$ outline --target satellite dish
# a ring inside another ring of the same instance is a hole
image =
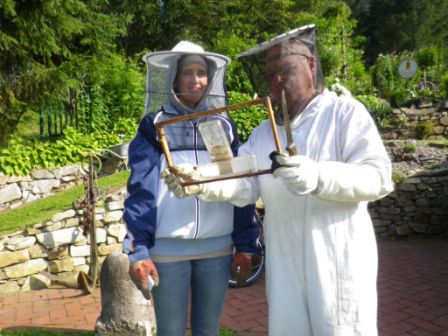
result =
[[[415,73],[417,69],[417,63],[414,61],[409,59],[404,61],[399,65],[399,69],[398,69],[400,76],[407,79],[413,76]]]

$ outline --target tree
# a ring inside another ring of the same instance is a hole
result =
[[[351,90],[355,94],[365,90],[370,86],[369,76],[365,69],[363,62],[363,50],[361,47],[365,39],[361,36],[355,36],[354,32],[357,26],[357,21],[351,17],[351,9],[342,1],[333,1],[324,1],[313,10],[317,27],[317,34],[319,55],[321,59],[322,70],[326,78],[329,83],[339,80]]]
[[[360,33],[364,34],[367,38],[366,53],[366,59],[371,65],[379,54],[384,54],[393,52],[398,53],[406,50],[410,51],[418,49],[432,44],[441,46],[446,44],[448,37],[448,22],[446,19],[448,12],[448,0],[411,0],[407,1],[395,0],[377,0],[371,1],[367,13],[360,23],[360,27],[365,27]]]
[[[0,67],[0,129],[0,145],[5,145],[9,137],[15,130],[20,119],[27,110],[37,111],[41,105],[65,98],[69,88],[78,88],[87,82],[92,82],[97,74],[98,65],[115,51],[115,37],[124,31],[125,20],[117,15],[107,15],[101,12],[106,0],[72,0],[60,1],[56,0],[48,1],[31,0],[25,1],[5,0],[0,3],[0,56],[2,60]]]

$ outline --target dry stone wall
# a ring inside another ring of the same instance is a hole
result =
[[[3,293],[45,288],[53,284],[62,283],[71,283],[76,286],[78,273],[82,271],[88,274],[90,258],[90,236],[83,236],[83,230],[81,226],[82,210],[71,209],[54,215],[51,220],[37,224],[23,231],[10,234],[0,238],[0,292]],[[100,201],[96,209],[96,235],[99,258],[101,264],[105,257],[113,252],[122,250],[122,242],[127,230],[121,220],[123,214],[125,189],[121,188],[112,195],[107,196],[104,201]]]
[[[12,209],[33,201],[53,194],[59,191],[67,189],[80,182],[83,172],[79,165],[72,165],[56,169],[48,170],[43,169],[39,170],[33,170],[28,176],[7,176],[0,173],[0,212],[8,209]]]
[[[406,141],[386,141],[386,148],[392,160],[393,170],[408,177],[395,185],[395,190],[388,196],[378,201],[369,203],[369,211],[372,217],[376,234],[379,239],[402,237],[416,235],[427,235],[448,233],[448,145],[441,143],[426,144],[412,140]]]
[[[439,102],[417,103],[409,106],[394,110],[394,112],[400,120],[404,120],[404,125],[394,128],[390,128],[382,130],[381,133],[382,138],[387,140],[398,139],[409,139],[418,138],[422,136],[427,139],[444,139],[448,138],[448,101]],[[422,131],[418,129],[425,126],[426,124],[425,134],[420,134]]]
[[[448,169],[439,169],[432,171],[424,171],[417,173],[411,177],[396,185],[394,192],[383,199],[369,204],[369,211],[372,217],[376,234],[379,239],[388,239],[403,236],[431,235],[435,234],[448,233]]]

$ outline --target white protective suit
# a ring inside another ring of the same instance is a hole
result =
[[[291,122],[294,141],[299,154],[316,161],[319,172],[318,189],[311,194],[299,196],[289,191],[282,178],[274,178],[271,174],[225,182],[229,185],[237,181],[237,186],[231,198],[233,203],[240,206],[254,201],[261,195],[265,208],[264,226],[267,261],[266,285],[269,308],[269,334],[273,336],[289,335],[294,336],[326,336],[377,335],[377,293],[376,289],[377,271],[377,250],[373,227],[367,209],[367,202],[380,199],[392,191],[391,164],[373,120],[362,104],[352,98],[338,97],[333,92],[325,91],[313,99],[302,113]],[[256,128],[250,138],[239,150],[239,155],[255,155],[260,169],[270,168],[269,154],[275,150],[271,127],[267,121]],[[279,135],[283,148],[287,145],[284,129],[280,126]]]

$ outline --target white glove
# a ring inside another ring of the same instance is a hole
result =
[[[295,156],[291,156],[281,155],[277,153],[273,153],[269,156],[273,162],[272,164],[273,176],[277,178],[281,177],[291,192],[297,195],[305,195],[311,193],[317,189],[319,177],[319,170],[318,163],[304,156],[299,155]]]
[[[202,184],[198,184],[186,186],[182,186],[182,182],[187,182],[198,181],[202,176],[196,171],[192,165],[184,165],[180,167],[173,167],[173,171],[168,168],[164,169],[161,174],[161,178],[165,181],[168,189],[178,198],[183,198],[199,194],[202,190]]]

